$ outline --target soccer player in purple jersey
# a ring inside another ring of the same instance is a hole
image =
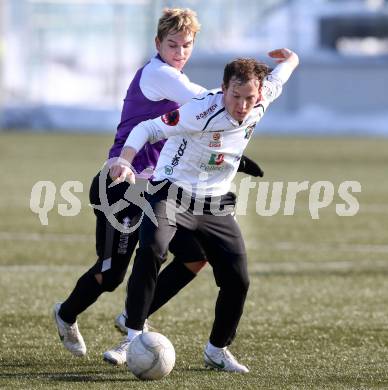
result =
[[[206,89],[190,81],[182,71],[192,52],[195,36],[200,27],[195,13],[187,9],[165,9],[159,21],[157,35],[155,41],[158,54],[144,66],[138,70],[128,89],[114,142],[109,152],[108,166],[119,157],[127,136],[136,125],[145,120],[155,118],[174,110],[194,97],[206,91]],[[112,291],[123,281],[132,255],[138,242],[138,231],[127,233],[114,228],[99,206],[101,202],[101,188],[105,193],[110,205],[122,199],[129,186],[126,182],[113,187],[109,187],[112,182],[109,176],[103,177],[100,171],[93,180],[90,189],[90,202],[97,206],[94,210],[96,217],[96,249],[98,260],[91,268],[80,277],[68,298],[62,303],[57,303],[54,307],[54,317],[60,338],[66,348],[76,356],[86,355],[86,346],[77,324],[77,316],[94,303],[103,292]],[[160,273],[153,303],[149,312],[151,314],[158,309],[194,278],[196,274],[206,263],[204,252],[190,232],[179,229],[169,247],[175,259]],[[153,172],[165,140],[152,144],[146,143],[133,162],[133,166],[138,173],[148,170]],[[117,221],[128,228],[136,225],[142,210],[137,206],[133,204],[114,215]],[[114,364],[123,364],[125,360],[125,351],[117,350],[104,355],[104,359]],[[241,164],[241,170],[256,176],[260,175],[260,167],[245,157]],[[125,332],[124,316],[120,314],[115,321]]]

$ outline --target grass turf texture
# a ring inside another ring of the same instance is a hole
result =
[[[123,308],[125,284],[114,292],[103,295],[97,303],[78,318],[88,349],[88,356],[82,359],[72,357],[60,344],[51,316],[52,305],[67,296],[78,278],[94,261],[94,217],[88,205],[87,195],[91,179],[101,165],[113,136],[48,134],[0,133],[1,178],[0,219],[0,341],[0,388],[97,389],[185,389],[200,388],[207,389],[272,388],[287,389],[316,388],[388,388],[388,260],[387,229],[388,205],[387,156],[388,140],[354,138],[254,138],[246,153],[262,165],[265,171],[264,181],[332,181],[336,189],[343,180],[359,180],[363,192],[356,194],[361,210],[355,217],[338,217],[334,204],[343,202],[336,194],[333,204],[320,211],[320,220],[312,220],[308,210],[308,196],[304,193],[298,195],[295,216],[283,216],[284,194],[281,211],[273,217],[259,217],[255,211],[256,189],[251,190],[246,216],[239,216],[248,251],[251,285],[239,331],[231,350],[252,371],[245,376],[204,370],[202,359],[202,350],[210,332],[217,290],[209,267],[170,303],[151,318],[154,326],[171,340],[176,349],[177,361],[173,373],[159,382],[140,382],[124,368],[114,368],[102,362],[101,353],[122,338],[113,328],[113,317]],[[28,207],[32,185],[39,180],[51,180],[58,186],[55,207],[48,215],[49,225],[44,227]],[[84,185],[83,193],[76,194],[82,201],[82,211],[77,217],[61,217],[57,211],[57,204],[66,202],[59,196],[59,188],[66,180],[80,180]]]

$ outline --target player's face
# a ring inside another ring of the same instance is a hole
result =
[[[244,84],[233,78],[232,77],[227,88],[223,84],[222,88],[224,95],[224,101],[226,109],[233,118],[238,121],[243,121],[253,108],[255,104],[256,104],[260,97],[260,82],[256,79],[252,79]]]
[[[181,71],[186,63],[190,57],[193,49],[194,37],[193,33],[177,32],[179,33],[169,33],[161,42],[157,37],[155,40],[157,49],[161,57],[166,63],[175,68]]]

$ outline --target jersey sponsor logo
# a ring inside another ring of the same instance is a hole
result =
[[[244,139],[250,139],[251,136],[255,128],[256,124],[257,123],[254,123],[252,124],[245,129],[245,134]]]
[[[212,165],[204,163],[201,163],[200,165],[200,169],[206,172],[221,171],[222,171],[226,168],[225,167],[224,165]]]
[[[171,163],[172,167],[176,167],[179,163],[181,157],[183,156],[187,146],[187,140],[183,138],[181,143],[175,155],[171,161]]]
[[[211,165],[219,165],[223,164],[224,160],[224,154],[220,154],[212,153],[209,160],[208,164]]]
[[[224,164],[223,166],[224,160],[224,154],[211,153],[209,160],[207,163],[203,163],[203,161],[200,165],[200,169],[201,169],[207,172],[218,171],[223,171],[225,168]]]
[[[169,166],[166,165],[165,168],[165,174],[168,175],[172,175],[173,171],[173,167]]]
[[[211,147],[221,147],[222,144],[221,139],[221,134],[218,132],[216,132],[212,134],[212,139],[209,143],[208,146]]]
[[[219,141],[221,137],[221,133],[217,132],[216,132],[212,134],[212,137],[214,141]]]
[[[207,116],[215,111],[218,106],[217,104],[214,104],[206,110],[196,115],[196,119],[198,120],[206,118]]]
[[[272,100],[275,94],[275,90],[273,87],[272,89],[270,85],[268,82],[264,82],[263,85],[262,89],[262,93],[263,97],[267,100]],[[270,74],[268,77],[267,75],[267,80],[271,83],[273,80],[273,78]],[[264,106],[263,109],[264,111]]]
[[[175,126],[179,123],[180,113],[179,115],[179,110],[176,110],[169,112],[161,116],[161,120],[164,121],[162,122],[169,126]]]

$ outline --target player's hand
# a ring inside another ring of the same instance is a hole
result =
[[[127,181],[132,184],[135,184],[135,175],[134,173],[129,166],[125,165],[121,163],[118,163],[114,164],[110,167],[109,174],[113,182],[110,186],[114,186],[125,181]]]
[[[280,48],[282,49],[276,49],[269,52],[268,55],[272,58],[278,63],[286,62],[292,62],[295,67],[299,64],[299,59],[296,53],[295,53],[289,49],[285,48]]]

